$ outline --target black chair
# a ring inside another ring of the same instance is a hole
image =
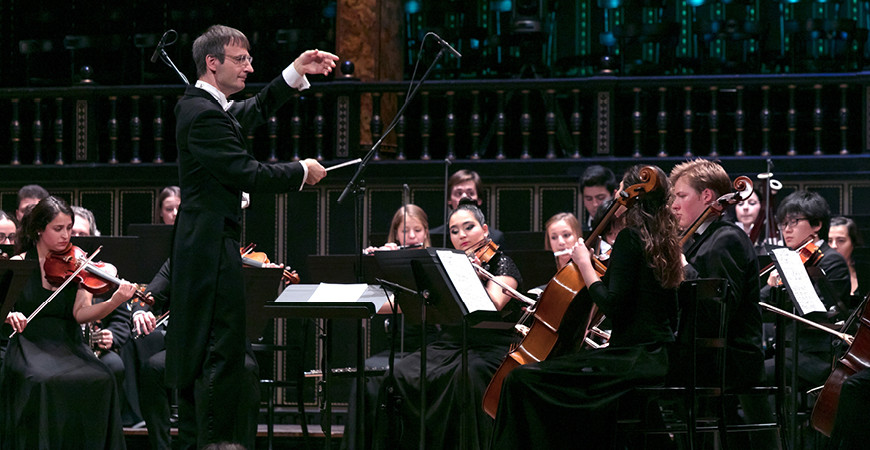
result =
[[[679,448],[701,448],[705,446],[704,438],[712,434],[717,448],[727,448],[727,433],[780,430],[779,421],[760,423],[728,423],[729,411],[738,397],[761,396],[765,402],[767,397],[776,393],[776,387],[729,388],[725,383],[726,366],[728,309],[726,301],[728,285],[725,279],[696,279],[684,281],[679,288],[680,312],[676,343],[671,351],[671,372],[664,386],[638,388],[621,400],[617,428],[620,436],[642,436],[645,448],[654,434]],[[682,441],[675,440],[676,436],[686,436]],[[663,443],[658,441],[655,448],[661,447]]]

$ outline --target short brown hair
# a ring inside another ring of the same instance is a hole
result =
[[[236,44],[244,47],[250,52],[250,43],[244,34],[239,30],[229,27],[221,25],[213,25],[195,40],[192,47],[192,54],[197,70],[197,79],[206,73],[206,57],[213,54],[222,64],[224,61],[224,46]]]
[[[709,188],[715,193],[717,198],[732,191],[732,186],[730,178],[723,168],[716,162],[700,159],[696,159],[676,165],[670,173],[669,181],[672,186],[685,176],[687,184],[699,192]]]

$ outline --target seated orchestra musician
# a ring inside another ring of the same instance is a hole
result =
[[[545,250],[552,251],[556,260],[556,267],[560,268],[567,264],[571,259],[571,255],[574,245],[581,236],[581,231],[579,221],[573,213],[562,212],[554,215],[545,222]]]
[[[428,217],[424,210],[418,206],[413,204],[408,204],[400,208],[395,212],[390,225],[390,229],[387,237],[387,241],[382,247],[368,247],[362,251],[368,255],[375,251],[380,251],[397,250],[403,248],[421,247],[425,248],[431,246],[429,235]]]
[[[483,200],[479,197],[482,192],[483,183],[479,174],[473,170],[462,169],[452,174],[448,179],[447,187],[448,197],[447,203],[450,210],[455,210],[463,199],[468,199],[480,208]],[[504,242],[504,233],[494,228],[489,228],[489,233],[490,239],[496,244],[501,246]],[[445,225],[440,225],[430,230],[431,234],[442,234],[449,233],[449,228]],[[436,243],[438,246],[442,245],[441,241]]]
[[[832,217],[828,235],[828,245],[842,255],[849,267],[850,279],[850,294],[853,298],[849,306],[854,307],[870,290],[870,267],[867,267],[869,261],[856,262],[854,255],[855,247],[863,247],[863,240],[854,219],[842,216]]]
[[[3,364],[0,386],[0,440],[4,448],[106,448],[125,449],[117,388],[111,372],[83,341],[80,325],[100,319],[131,298],[136,288],[133,284],[123,281],[108,301],[92,305],[92,294],[75,281],[61,290],[49,283],[44,261],[52,255],[69,249],[74,213],[66,203],[54,197],[48,197],[38,202],[23,218],[17,244],[20,254],[14,258],[40,261],[40,267],[33,274],[6,320],[16,332],[10,341]],[[56,297],[28,322],[27,317],[52,295]]]
[[[13,217],[0,209],[0,244],[5,245],[13,245],[16,237],[17,224]]]
[[[763,380],[762,323],[759,301],[758,258],[747,234],[737,225],[721,218],[712,217],[698,227],[695,237],[686,239],[683,250],[687,263],[684,269],[687,279],[700,278],[722,278],[728,281],[728,304],[731,309],[729,314],[726,371],[728,384],[732,386],[755,386]],[[678,218],[680,228],[687,229],[701,216],[709,205],[721,196],[732,192],[732,183],[724,169],[715,162],[698,159],[677,165],[670,173],[673,193],[672,209]]]
[[[830,221],[830,211],[827,201],[817,193],[802,190],[794,192],[783,199],[777,209],[776,218],[780,226],[783,241],[788,248],[796,250],[809,243],[816,246],[821,256],[816,267],[807,268],[813,285],[828,312],[820,317],[806,317],[817,322],[835,323],[849,316],[849,309],[843,302],[848,298],[850,291],[850,276],[848,266],[844,258],[827,244]],[[832,368],[832,362],[836,356],[838,341],[831,334],[798,323],[798,360],[797,364],[798,390],[804,391],[824,384]],[[765,280],[766,284],[761,291],[761,300],[770,304],[771,290],[780,284],[778,275],[774,269]],[[785,353],[785,372],[790,373],[795,364],[790,346]],[[773,379],[774,365],[772,360],[766,362],[769,379]],[[788,325],[787,336],[791,329]]]
[[[420,440],[420,415],[422,410],[426,410],[426,437],[427,449],[451,449],[460,447],[460,420],[462,408],[468,408],[468,425],[465,448],[475,449],[487,447],[492,433],[492,421],[480,407],[484,391],[514,338],[513,331],[467,328],[468,394],[463,395],[461,362],[462,346],[462,329],[458,326],[442,326],[435,341],[427,344],[427,360],[426,387],[428,405],[420,405],[420,352],[411,353],[396,363],[394,369],[395,389],[401,400],[397,426],[392,428],[398,435],[380,437],[374,440],[374,445],[381,445],[385,448],[417,448]],[[489,242],[489,228],[480,209],[473,204],[461,203],[448,216],[448,230],[454,248],[473,254],[478,247]],[[497,249],[488,261],[478,261],[497,281],[516,289],[523,281],[513,261]],[[481,280],[498,311],[515,303],[494,280]],[[377,417],[376,422],[386,421],[386,417]],[[390,412],[378,409],[379,416]]]
[[[161,190],[158,199],[157,205],[160,218],[159,223],[170,225],[174,225],[180,205],[181,201],[180,187],[176,186],[167,186]]]
[[[606,167],[599,165],[591,165],[585,169],[581,177],[580,182],[581,198],[586,219],[582,225],[582,230],[584,235],[592,231],[595,226],[595,217],[602,203],[612,200],[618,186],[618,181],[612,170]]]
[[[612,320],[613,332],[607,347],[582,349],[534,363],[522,365],[509,372],[502,387],[491,445],[492,449],[559,448],[613,448],[616,400],[636,386],[662,383],[668,370],[667,344],[674,341],[673,325],[677,312],[677,288],[683,279],[676,219],[667,206],[669,192],[664,188],[645,193],[624,215],[625,227],[616,238],[608,271],[600,278],[593,265],[592,255],[580,239],[574,247],[572,258],[587,288],[588,296],[577,296],[573,302],[592,301]],[[622,185],[633,185],[641,182],[639,165],[627,170]],[[666,187],[666,176],[660,169],[655,168],[659,178]]]

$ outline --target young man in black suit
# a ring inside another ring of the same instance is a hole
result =
[[[701,224],[694,237],[686,242],[683,249],[685,260],[684,270],[686,279],[705,278],[722,278],[728,281],[728,295],[726,301],[728,305],[726,382],[729,387],[744,387],[761,385],[764,378],[764,356],[762,348],[762,318],[759,304],[759,265],[755,249],[747,234],[735,224],[715,216]],[[710,204],[723,195],[732,191],[732,183],[727,173],[719,164],[709,161],[698,159],[679,164],[671,171],[670,178],[672,186],[672,209],[679,220],[679,226],[684,230],[688,229]],[[745,414],[751,422],[770,421],[772,413],[766,400],[758,396],[747,396],[740,399]],[[765,434],[757,436],[766,442],[752,442],[758,448],[772,448],[775,436]],[[715,382],[711,368],[698,367],[699,376]]]
[[[318,50],[306,51],[254,97],[239,102],[228,101],[226,97],[243,90],[247,78],[253,71],[249,42],[241,31],[216,24],[195,40],[192,50],[198,78],[195,86],[189,86],[176,106],[179,179],[183,204],[176,219],[171,271],[172,324],[166,335],[166,381],[180,391],[180,428],[195,422],[197,447],[224,440],[253,448],[256,432],[256,418],[259,402],[257,376],[244,368],[246,350],[244,288],[239,248],[242,192],[297,192],[304,184],[316,184],[327,174],[317,160],[307,159],[299,162],[266,164],[258,161],[249,153],[245,138],[247,129],[265,122],[298,89],[308,88],[306,74],[328,74],[335,66],[338,56]]]

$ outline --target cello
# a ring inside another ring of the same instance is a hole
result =
[[[860,310],[860,316],[858,320],[858,328],[845,355],[837,361],[833,370],[827,379],[814,405],[811,417],[811,422],[814,428],[823,434],[830,437],[835,423],[841,390],[844,381],[849,377],[867,368],[870,364],[870,310],[866,307],[870,294],[864,298],[860,307],[856,311],[856,315]]]
[[[534,318],[521,342],[511,349],[493,376],[483,396],[483,410],[494,419],[496,414],[503,382],[508,373],[518,366],[546,359],[560,340],[559,329],[566,312],[574,299],[585,287],[584,280],[576,264],[571,260],[552,278],[533,307],[526,311]],[[617,193],[615,200],[591,236],[599,236],[609,221],[624,210],[634,204],[638,197],[646,193],[664,187],[654,168],[648,166],[640,169],[640,178],[643,182],[629,187]],[[580,325],[585,327],[583,341],[590,331],[590,327],[599,315],[597,307],[591,302],[581,314],[585,322]],[[604,268],[596,265],[596,270],[603,274]],[[593,245],[594,239],[586,241],[587,246]]]

